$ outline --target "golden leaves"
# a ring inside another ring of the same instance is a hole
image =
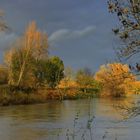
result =
[[[32,51],[33,55],[38,58],[43,57],[44,57],[44,53],[47,57],[48,49],[48,37],[45,33],[41,32],[37,29],[36,23],[33,21],[32,21],[27,28],[24,35],[25,46],[24,46],[27,50],[28,51]]]
[[[116,95],[117,93],[118,95],[118,92],[122,94],[123,94],[127,93],[130,89],[130,86],[128,85],[132,84],[130,83],[136,81],[136,77],[130,72],[128,65],[123,64],[119,63],[114,63],[110,64],[104,65],[101,66],[99,71],[95,74],[95,79],[101,83],[102,83],[103,86],[106,91],[111,92],[112,95],[114,91]],[[124,93],[121,93],[122,92]]]
[[[17,86],[22,85],[33,85],[30,83],[34,83],[35,79],[32,73],[33,73],[34,66],[32,64],[32,58],[34,61],[37,60],[48,57],[48,38],[46,34],[42,32],[38,29],[37,28],[35,21],[32,21],[28,26],[23,36],[17,39],[17,40],[13,46],[15,47],[5,54],[5,61],[9,69],[9,83],[13,83],[12,84]],[[14,67],[11,66],[13,65]]]

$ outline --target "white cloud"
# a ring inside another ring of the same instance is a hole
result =
[[[55,43],[61,42],[63,41],[76,39],[86,37],[94,33],[96,28],[95,26],[89,26],[81,30],[76,30],[64,29],[60,29],[50,35],[49,40],[49,42],[50,44]]]
[[[13,41],[15,41],[17,37],[17,35],[13,33],[10,33],[0,32],[0,51],[2,51],[8,49],[11,43],[13,43]]]

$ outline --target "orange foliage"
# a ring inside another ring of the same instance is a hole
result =
[[[135,76],[131,73],[128,66],[120,63],[114,63],[110,64],[104,65],[101,66],[99,71],[96,73],[95,78],[98,81],[103,85],[103,88],[105,93],[110,95],[113,96],[123,96],[128,93],[131,92],[132,92],[132,90],[130,86],[132,83],[132,82],[136,81],[136,80]]]
[[[65,78],[61,80],[58,86],[58,88],[76,88],[78,86],[76,82],[77,81],[75,81],[71,79],[69,79]]]
[[[0,66],[0,84],[7,84],[8,82],[8,69],[5,67],[1,65]]]
[[[14,49],[12,49],[8,52],[6,53],[5,57],[5,61],[9,69],[9,84],[12,85],[21,86],[30,85],[34,85],[35,79],[35,78],[32,71],[33,69],[37,69],[30,63],[32,63],[31,58],[35,58],[37,60],[41,59],[45,57],[48,57],[48,36],[37,29],[36,23],[33,21],[32,21],[27,28],[23,36],[15,42],[14,47]],[[18,70],[14,70],[13,67],[14,67],[13,63],[13,57],[15,57],[18,59],[14,60],[14,61],[18,60],[19,62],[18,66],[19,68]],[[16,76],[15,74],[16,72]]]
[[[136,94],[140,94],[140,81],[136,81],[134,82],[130,85],[132,88],[134,93]]]
[[[32,52],[34,56],[38,58],[43,57],[43,56],[45,52],[45,55],[47,54],[46,51],[49,51],[47,50],[48,46],[48,38],[47,34],[40,32],[37,28],[35,21],[31,21],[33,22],[29,23],[29,25],[26,30],[23,38],[24,48],[27,52],[27,54],[30,53],[31,50],[31,54]]]

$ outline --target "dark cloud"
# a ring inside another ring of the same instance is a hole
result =
[[[107,10],[107,6],[106,1],[100,0],[57,0],[0,0],[0,7],[6,11],[6,19],[9,25],[13,31],[13,35],[10,36],[15,36],[14,34],[21,35],[30,20],[36,20],[40,29],[44,30],[48,33],[49,37],[49,41],[51,44],[51,48],[50,53],[53,55],[57,55],[64,59],[65,64],[73,66],[76,69],[85,66],[91,67],[92,69],[96,70],[100,64],[102,64],[111,59],[114,59],[114,53],[112,48],[112,44],[115,39],[111,32],[112,27],[117,23],[109,14]],[[4,44],[3,41],[7,38],[2,35],[0,43],[2,47],[8,40]],[[0,50],[2,53],[2,48]]]
[[[12,43],[16,40],[17,36],[17,35],[13,33],[9,33],[1,32],[0,35],[0,51],[4,51],[3,52],[10,48]]]

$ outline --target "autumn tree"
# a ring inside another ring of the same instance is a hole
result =
[[[77,87],[77,83],[76,83],[75,79],[74,75],[75,77],[73,69],[70,67],[66,67],[64,71],[64,77],[60,82],[58,86],[58,88],[68,89],[69,88],[76,88]]]
[[[60,57],[55,56],[51,57],[47,59],[42,59],[37,62],[35,66],[36,66],[36,71],[35,69],[34,73],[37,81],[35,82],[38,83],[39,86],[44,85],[42,86],[46,86],[50,88],[54,88],[58,85],[60,81],[64,76],[64,66],[63,61],[59,58]]]
[[[78,87],[82,89],[86,92],[89,90],[87,89],[94,89],[98,91],[99,91],[101,87],[99,83],[94,79],[94,75],[93,74],[89,68],[84,68],[86,69],[82,69],[78,71],[77,70],[76,78],[76,82],[78,86]]]
[[[110,13],[115,13],[117,16],[120,24],[117,28],[113,29],[113,32],[120,37],[120,38],[124,43],[124,45],[121,45],[119,48],[118,45],[115,49],[118,56],[121,60],[126,60],[133,56],[134,55],[140,52],[140,16],[140,0],[108,0],[108,8]]]
[[[129,68],[128,65],[126,65],[119,63],[111,63],[113,64],[102,65],[99,70],[95,75],[95,79],[101,83],[103,87],[103,92],[106,96],[107,95],[114,97],[119,97],[124,96],[128,93],[133,91],[132,90],[131,86],[132,82],[136,81],[136,80],[135,76],[131,73]]]
[[[2,65],[0,65],[0,85],[5,84],[9,83],[8,82],[8,69]]]
[[[8,82],[8,72],[6,67],[2,65],[0,65],[0,84],[7,84]],[[1,32],[8,30],[9,28],[6,23],[4,19],[4,11],[0,10],[0,31],[3,31]]]
[[[34,73],[32,73],[32,69],[35,69],[32,64],[33,64],[32,61],[38,61],[41,59],[47,58],[48,56],[48,44],[47,35],[38,30],[36,26],[36,24],[34,21],[30,23],[25,32],[23,36],[16,41],[13,47],[15,48],[10,50],[10,51],[6,53],[5,60],[9,68],[9,84],[12,85],[16,86],[20,86],[25,85],[22,83],[26,82],[23,80],[27,78],[25,77],[32,79],[33,76],[30,76]],[[33,80],[34,82],[34,79]]]
[[[72,80],[73,79],[74,80],[75,73],[73,69],[69,66],[67,67],[65,67],[64,74],[64,78],[67,80]]]
[[[15,49],[11,49],[7,54],[6,61],[8,64],[8,76],[9,74],[8,79],[9,85],[17,86],[17,82],[19,79],[19,77],[21,70],[25,57],[26,51],[25,51],[21,48],[17,48]],[[20,84],[20,87],[25,87],[23,88],[31,87],[35,87],[35,77],[33,72],[34,72],[36,68],[35,66],[35,62],[36,60],[30,55],[29,57],[28,55],[28,60],[26,64],[26,68],[24,70],[24,77],[23,75],[22,80]]]
[[[77,70],[76,79],[77,84],[78,82],[79,87],[88,88],[86,87],[91,87],[93,82],[93,75],[88,71],[82,69],[78,71]]]

